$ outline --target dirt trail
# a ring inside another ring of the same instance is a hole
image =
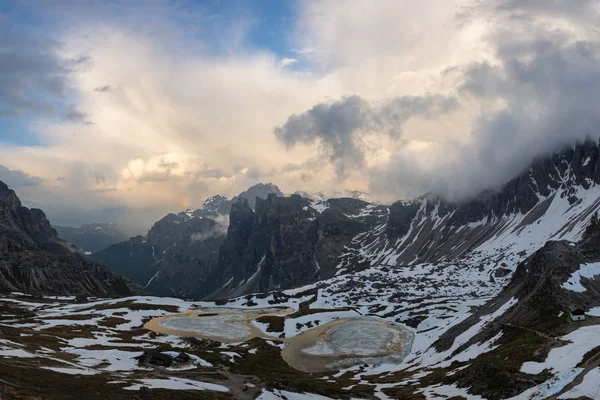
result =
[[[556,340],[556,338],[554,338],[544,333],[537,330],[517,325],[509,323],[499,321],[497,322],[501,325],[512,327],[529,331],[538,335],[548,340]]]

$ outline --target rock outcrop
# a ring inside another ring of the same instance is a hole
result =
[[[563,241],[551,241],[519,264],[509,283],[500,294],[478,309],[470,316],[444,333],[432,346],[439,352],[452,350],[452,354],[458,354],[474,346],[490,341],[499,349],[494,355],[485,354],[473,361],[453,377],[459,387],[470,387],[470,392],[493,400],[512,397],[542,382],[548,377],[544,374],[537,376],[529,375],[517,369],[507,369],[496,362],[496,358],[519,351],[528,351],[534,354],[546,354],[552,345],[560,345],[556,338],[565,334],[572,323],[569,318],[569,310],[573,307],[585,310],[600,306],[600,230],[597,225],[597,219],[595,215],[584,236],[578,243]],[[470,338],[459,346],[454,345],[455,341],[465,335]],[[590,272],[580,273],[582,269]],[[540,343],[537,347],[532,343]]]
[[[77,248],[58,238],[57,232],[51,226],[42,210],[23,207],[15,192],[0,181],[0,291],[16,291],[37,294],[64,295],[121,296],[144,293],[139,286],[129,280],[114,275],[107,267],[91,262],[80,254]]]

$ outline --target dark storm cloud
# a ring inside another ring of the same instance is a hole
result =
[[[59,117],[62,113],[62,118],[67,121],[88,123],[86,114],[77,109],[74,105],[69,103],[68,96],[71,89],[69,85],[70,76],[74,69],[89,62],[88,57],[81,57],[74,59],[61,59],[57,54],[60,49],[60,43],[41,33],[33,30],[15,29],[9,24],[0,24],[0,117],[17,117],[29,114],[50,117]]]
[[[321,147],[335,166],[337,175],[343,178],[352,168],[361,168],[364,164],[365,151],[363,141],[363,135],[371,133],[384,133],[396,137],[400,137],[403,124],[409,119],[416,116],[429,117],[450,111],[456,108],[458,104],[455,99],[441,96],[426,96],[422,97],[410,96],[401,97],[390,100],[382,104],[373,105],[358,96],[351,96],[332,103],[320,103],[302,114],[290,116],[284,125],[275,129],[275,135],[281,142],[290,147],[298,143],[312,144],[319,141]]]
[[[18,170],[14,170],[10,169],[3,165],[0,165],[0,180],[10,187],[10,188],[31,187],[40,185],[43,181],[40,177],[32,176],[22,171]]]
[[[473,146],[462,150],[470,164],[479,166],[474,170],[464,165],[461,171],[474,182],[485,181],[501,184],[525,168],[534,157],[544,155],[589,136],[597,140],[600,135],[600,43],[569,40],[569,38],[549,32],[514,46],[512,38],[498,40],[497,44],[502,62],[497,68],[484,64],[469,67],[465,73],[466,80],[462,90],[484,101],[495,98],[500,99],[506,106],[497,111],[484,114],[476,122],[473,133],[476,140]]]
[[[63,120],[70,122],[80,123],[85,124],[91,124],[93,123],[88,120],[88,114],[85,113],[80,111],[73,106],[69,106],[66,113],[63,118]]]
[[[60,109],[56,102],[65,101],[68,90],[68,76],[74,62],[61,60],[55,54],[58,44],[52,40],[20,30],[15,30],[5,24],[0,24],[0,117],[14,117],[30,113],[38,115],[51,116],[59,115]]]
[[[100,92],[108,92],[112,91],[112,90],[111,86],[107,85],[99,87],[98,87],[94,89],[95,91]]]

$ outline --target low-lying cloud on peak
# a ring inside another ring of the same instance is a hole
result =
[[[546,155],[589,137],[600,138],[600,42],[590,21],[600,15],[597,3],[583,1],[572,8],[568,2],[518,1],[512,0],[471,4],[456,17],[467,31],[484,22],[488,25],[481,41],[488,47],[485,55],[460,65],[450,66],[440,74],[438,84],[449,95],[441,99],[434,97],[400,97],[376,111],[363,99],[345,98],[327,105],[319,104],[303,113],[291,116],[285,125],[276,129],[276,136],[288,146],[298,143],[317,143],[338,167],[338,177],[346,177],[350,168],[358,169],[357,174],[367,174],[370,192],[381,199],[412,197],[428,192],[459,200],[502,185],[524,169],[534,158]],[[395,138],[393,149],[385,161],[365,168],[365,152],[361,145],[367,131]],[[432,130],[416,135],[417,123],[403,127],[412,116],[421,116],[435,121],[445,128],[429,126],[439,134],[432,134]],[[399,119],[390,118],[380,110],[399,112]]]
[[[226,236],[229,225],[229,215],[219,215],[211,218],[215,223],[212,228],[204,232],[196,232],[191,235],[190,240],[193,242],[203,242],[209,239]]]

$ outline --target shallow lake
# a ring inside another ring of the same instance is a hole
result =
[[[414,336],[413,332],[401,325],[388,322],[379,318],[367,317],[339,319],[289,338],[276,338],[266,335],[251,322],[256,318],[266,315],[285,315],[291,313],[292,309],[271,308],[250,310],[246,309],[215,308],[199,311],[191,311],[181,314],[154,319],[146,324],[146,328],[162,333],[183,336],[194,336],[228,343],[243,342],[254,337],[278,340],[286,344],[281,354],[283,359],[294,368],[307,372],[318,372],[343,368],[363,364],[375,365],[388,362],[399,363],[410,353]]]

